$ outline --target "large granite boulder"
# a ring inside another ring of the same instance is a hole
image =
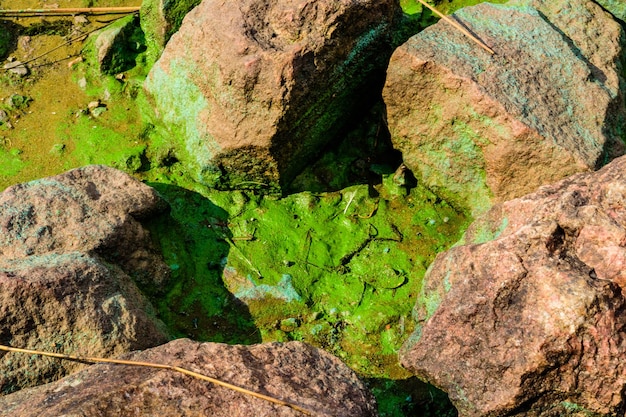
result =
[[[112,416],[181,416],[248,417],[303,416],[302,412],[169,370],[113,365],[95,365],[55,383],[23,391],[0,398],[0,416],[39,417],[69,415]],[[353,371],[332,355],[300,342],[277,343],[249,346],[234,346],[222,344],[194,342],[186,339],[179,339],[159,347],[124,356],[125,359],[179,366],[234,385],[288,402],[310,411],[310,416],[365,417],[377,415],[375,400]]]
[[[622,71],[624,30],[610,15],[594,2],[523,0],[502,5],[484,4],[459,10],[454,16],[497,52],[493,56],[479,47],[449,24],[441,21],[416,35],[396,50],[391,59],[383,93],[388,113],[388,122],[394,145],[403,152],[404,161],[422,182],[459,208],[477,215],[485,211],[494,203],[521,196],[537,188],[577,172],[596,169],[624,151],[623,128],[625,118]]]
[[[168,205],[156,191],[120,171],[105,166],[93,165],[72,170],[60,175],[17,185],[8,188],[0,194],[0,268],[8,261],[37,255],[60,254],[75,252],[98,255],[111,263],[120,265],[123,270],[140,282],[157,288],[169,278],[169,268],[164,264],[158,251],[153,245],[148,232],[139,222],[168,209]]]
[[[536,193],[497,205],[470,226],[461,243],[437,257],[424,278],[423,289],[415,309],[418,328],[400,352],[401,363],[418,376],[447,391],[461,416],[621,416],[626,406],[626,364],[623,359],[626,354],[626,271],[626,157],[621,157],[596,173],[578,174],[553,185],[540,188]]]
[[[168,209],[167,205],[154,190],[119,171],[101,166],[88,166],[57,176],[10,187],[0,194],[0,344],[86,356],[110,356],[158,345],[169,340],[165,326],[157,319],[153,308],[137,287],[135,279],[155,291],[165,283],[169,269],[151,243],[148,233],[139,222]],[[1,352],[0,357],[0,393],[7,393],[58,379],[83,366],[74,362],[57,362],[21,354]]]
[[[152,101],[159,123],[167,127],[176,158],[184,163],[197,181],[216,187],[242,187],[275,190],[287,183],[358,113],[369,106],[378,96],[384,80],[384,72],[392,51],[391,38],[396,20],[402,11],[394,0],[337,1],[331,2],[311,0],[241,0],[234,3],[214,0],[205,0],[186,16],[180,29],[170,40],[164,52],[147,77],[145,87]]]

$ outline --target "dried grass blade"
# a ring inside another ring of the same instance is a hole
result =
[[[105,363],[141,367],[165,369],[177,372],[199,379],[210,382],[216,385],[220,386],[279,405],[289,407],[305,415],[313,415],[313,412],[295,404],[237,386],[181,367],[164,364],[116,359],[112,359],[91,357],[81,357],[57,353],[18,348],[2,345],[0,345],[0,350],[20,353],[31,354],[73,361],[91,363]]]
[[[440,12],[435,8],[427,3],[423,0],[418,0],[421,4],[431,10],[431,11],[450,24],[481,47],[492,55],[496,52],[488,46],[470,32],[455,21],[444,14]]]

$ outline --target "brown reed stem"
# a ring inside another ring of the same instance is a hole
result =
[[[310,411],[295,404],[253,391],[189,370],[176,366],[164,364],[137,361],[89,357],[82,357],[50,352],[18,348],[2,345],[0,345],[0,350],[20,353],[31,354],[73,361],[91,363],[103,363],[141,367],[164,369],[174,371],[224,387],[238,392],[247,395],[268,401],[281,406],[289,407],[305,415],[313,415],[312,411]]]
[[[463,33],[464,35],[468,37],[482,48],[488,52],[493,56],[496,52],[488,46],[483,42],[462,26],[455,21],[449,17],[440,12],[435,8],[427,3],[423,0],[418,0],[421,4],[429,9],[438,16],[442,19],[450,24],[456,29]]]
[[[0,16],[38,15],[63,15],[86,14],[120,14],[133,13],[140,10],[140,6],[135,6],[131,7],[110,7],[88,8],[67,8],[45,9],[32,9],[10,10],[0,10]]]

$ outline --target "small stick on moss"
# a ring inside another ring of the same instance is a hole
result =
[[[105,28],[123,18],[118,18],[102,26],[81,34],[51,49],[24,62],[23,62],[16,66],[24,66],[49,54],[63,47],[71,44],[76,41],[83,40],[90,34]],[[9,71],[12,67],[10,68],[4,68],[4,71]]]
[[[137,12],[140,10],[140,6],[134,6],[132,7],[110,7],[88,8],[73,8],[39,9],[29,9],[7,10],[0,10],[0,16],[10,16],[33,15],[64,15],[87,14],[124,14]]]
[[[347,203],[345,208],[343,212],[344,216],[346,214],[348,209],[350,206],[356,195],[357,191],[353,191],[355,192],[352,192]]]
[[[371,212],[367,215],[362,215],[358,214],[358,217],[362,219],[367,219],[372,218],[377,211],[378,209],[379,202],[377,200],[375,204],[375,205]]]
[[[492,55],[495,55],[495,51],[488,46],[470,32],[455,21],[449,17],[440,12],[435,8],[427,3],[423,0],[418,0],[421,4],[429,9],[434,13],[458,30],[468,37],[482,48],[488,52]]]
[[[31,354],[85,363],[107,363],[111,364],[153,368],[160,369],[165,369],[177,372],[199,379],[236,391],[240,393],[258,398],[283,406],[289,407],[305,415],[313,415],[312,411],[303,408],[295,404],[291,403],[237,386],[205,375],[176,366],[164,364],[136,361],[113,359],[90,357],[81,357],[57,353],[18,348],[2,345],[0,345],[0,350],[20,353]]]

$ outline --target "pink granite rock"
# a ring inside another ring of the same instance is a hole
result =
[[[120,171],[102,166],[88,166],[56,176],[10,187],[0,194],[0,343],[20,348],[35,349],[86,356],[110,356],[162,344],[169,339],[164,324],[155,318],[155,311],[136,285],[137,280],[157,293],[169,275],[169,269],[151,242],[148,232],[140,222],[167,209],[167,204],[154,190]],[[0,352],[0,393],[9,393],[23,388],[53,381],[79,369],[82,365],[71,362],[63,363],[21,354]]]
[[[620,24],[594,2],[522,0],[502,5],[484,3],[459,10],[454,17],[497,52],[493,57],[443,20],[416,35],[395,51],[391,59],[383,95],[387,106],[389,127],[394,145],[402,152],[405,163],[423,183],[459,208],[471,211],[475,215],[485,212],[492,204],[521,196],[574,173],[596,169],[624,151],[623,130],[625,115],[623,87],[624,31]]]
[[[626,355],[626,281],[623,270],[626,260],[626,157],[621,157],[596,173],[578,174],[553,185],[542,187],[535,193],[497,205],[471,225],[462,242],[450,250],[439,255],[427,273],[415,312],[418,323],[417,330],[402,349],[401,363],[420,377],[448,392],[461,416],[539,416],[576,415],[612,416],[621,415],[626,406],[626,364],[623,359]]]
[[[352,117],[365,110],[377,99],[392,48],[391,39],[395,22],[401,12],[398,2],[389,0],[338,1],[290,0],[241,0],[234,2],[204,0],[186,16],[178,32],[172,36],[160,58],[152,68],[145,84],[157,116],[156,123],[165,125],[175,155],[198,182],[225,188],[255,188],[266,191],[278,188],[290,182],[338,133]]]
[[[95,365],[55,383],[23,391],[0,398],[0,416],[42,417],[68,415],[153,417],[158,416],[270,417],[285,416],[301,417],[304,413],[276,404],[168,370],[111,365]],[[375,400],[354,373],[338,359],[323,351],[300,342],[276,343],[248,346],[235,346],[222,344],[193,342],[187,339],[179,339],[162,346],[123,356],[127,359],[173,365],[195,371],[219,380],[291,403],[310,411],[312,416],[355,417],[377,416]]]

